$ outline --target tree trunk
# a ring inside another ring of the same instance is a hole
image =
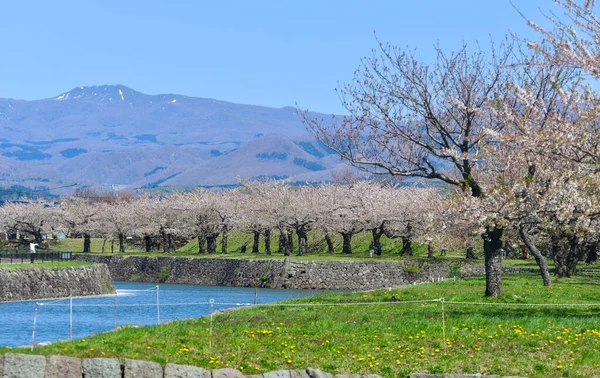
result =
[[[34,232],[35,243],[38,243],[36,244],[41,245],[43,241],[42,233],[41,230],[38,230]]]
[[[285,256],[289,256],[292,254],[293,250],[293,230],[287,230],[286,234],[287,234],[285,245],[285,253],[284,251]]]
[[[500,296],[502,293],[502,268],[501,264],[502,240],[503,228],[492,228],[488,225],[485,232],[482,236],[484,240],[485,271],[486,275],[486,287],[485,296]]]
[[[526,229],[522,226],[520,226],[519,231],[520,236],[522,240],[529,251],[533,254],[537,264],[538,264],[542,278],[544,286],[551,286],[551,281],[546,257],[537,249]]]
[[[380,239],[384,231],[383,230],[383,223],[382,225],[376,228],[372,229],[373,246],[375,253],[379,256],[381,256],[382,247],[381,246]]]
[[[477,259],[475,255],[474,256],[473,248],[472,246],[468,246],[466,249],[466,259],[469,260],[473,260]]]
[[[577,253],[579,247],[576,236],[569,236],[567,245],[563,245],[566,243],[560,243],[559,236],[552,236],[552,243],[553,255],[555,266],[555,275],[558,277],[570,277],[576,274],[576,269],[579,258]]]
[[[253,240],[252,253],[259,253],[260,231],[253,231]]]
[[[410,222],[408,222],[406,228],[406,235],[401,237],[403,246],[402,245],[402,249],[400,253],[401,256],[413,256],[412,243],[412,226]]]
[[[221,250],[222,254],[227,254],[228,240],[228,233],[229,229],[228,225],[224,225],[223,227],[222,236]]]
[[[328,252],[330,254],[334,254],[334,245],[330,235],[326,231],[325,235],[325,239],[327,244]]]
[[[264,239],[265,251],[266,255],[271,255],[271,231],[272,230],[268,229],[264,231]]]
[[[412,248],[411,237],[409,236],[403,236],[401,237],[402,241],[402,249],[400,253],[401,256],[413,256],[413,252]]]
[[[105,251],[105,247],[107,240],[105,237],[103,240],[102,248],[102,252],[104,255]]]
[[[599,243],[595,242],[590,245],[588,251],[585,261],[586,264],[595,264],[598,258],[597,248]]]
[[[152,248],[152,240],[150,235],[144,235],[145,247],[145,251],[147,252],[151,252]]]
[[[431,244],[432,243],[428,243],[427,245],[428,253],[427,257],[429,258],[433,258],[434,257],[434,253],[433,248]]]
[[[211,254],[215,254],[217,249],[217,241],[218,233],[216,234],[209,234],[206,236],[208,253]]]
[[[352,250],[351,241],[353,234],[352,232],[348,232],[344,233],[341,233],[341,234],[343,238],[343,246],[342,253],[347,254],[351,254]]]
[[[524,245],[520,245],[521,251],[521,259],[526,260],[529,258],[529,249]]]
[[[125,251],[125,247],[124,245],[125,241],[125,237],[123,233],[119,233],[118,235],[119,241],[119,251],[120,253],[124,253]]]
[[[114,236],[111,240],[111,254],[114,254],[114,245],[115,241]]]
[[[162,250],[163,248],[163,253],[167,253],[168,251],[168,240],[167,233],[163,230],[161,228],[161,234],[163,243]]]
[[[207,241],[206,234],[204,233],[200,233],[197,235],[198,243],[198,252],[199,254],[203,254],[206,253],[206,247]]]
[[[85,253],[89,253],[91,250],[91,237],[89,233],[84,233],[84,239],[83,252]]]
[[[503,250],[502,259],[508,259],[515,254],[515,250],[511,243],[504,243]]]
[[[298,256],[305,256],[306,254],[307,239],[307,235],[306,230],[302,227],[296,229],[297,236],[298,240],[298,244],[299,248],[298,252]]]
[[[286,249],[286,245],[287,239],[286,237],[282,226],[278,226],[279,232],[279,240],[278,253],[285,253]]]

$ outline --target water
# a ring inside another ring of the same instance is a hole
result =
[[[254,302],[254,288],[219,287],[191,285],[159,284],[158,294],[159,308],[157,304],[157,295],[156,284],[147,283],[115,282],[118,294],[102,296],[73,299],[72,316],[72,339],[83,338],[91,334],[111,330],[116,326],[157,324],[159,316],[161,322],[179,319],[194,318],[210,314],[210,299],[214,300],[213,310],[236,307]],[[13,347],[31,345],[34,316],[37,307],[35,334],[35,344],[60,340],[68,340],[70,336],[70,299],[58,300],[43,300],[31,301],[0,303],[0,316],[4,324],[0,333],[0,346]],[[278,301],[313,293],[308,291],[294,290],[258,289],[257,304]]]

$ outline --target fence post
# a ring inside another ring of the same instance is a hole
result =
[[[115,291],[115,297],[114,314],[114,328],[116,331],[117,327],[117,315],[118,297],[118,291]]]
[[[445,299],[444,297],[443,297],[439,299],[439,300],[441,304],[442,319],[442,323],[443,339],[444,352],[447,356],[447,349],[446,334],[445,315],[444,305]]]
[[[70,297],[70,341],[72,341],[73,333],[73,299],[74,298]]]
[[[209,348],[212,348],[212,343],[213,325],[213,313],[214,303],[214,299],[210,299],[209,304],[210,302],[210,321],[209,340]]]
[[[158,318],[157,324],[161,323],[160,322],[160,311],[159,294],[159,285],[157,285],[156,288],[156,295],[157,313],[157,320]]]
[[[34,312],[34,317],[32,331],[32,337],[31,350],[33,350],[35,343],[35,336],[36,324],[38,312],[39,303],[36,302],[36,306]]]

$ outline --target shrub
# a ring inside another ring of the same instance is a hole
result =
[[[159,278],[159,282],[164,282],[171,276],[172,270],[169,266],[162,266],[160,269]]]
[[[405,268],[404,271],[408,273],[422,273],[424,269],[417,265],[412,265]]]

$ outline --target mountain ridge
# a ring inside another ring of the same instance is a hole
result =
[[[327,176],[329,171],[339,168],[339,157],[308,135],[294,107],[273,108],[174,94],[148,95],[122,85],[77,87],[50,98],[30,101],[0,98],[0,161],[4,162],[0,171],[0,186],[20,185],[29,186],[76,181],[91,185],[114,185],[129,188],[175,185],[195,186],[204,184],[228,186],[236,183],[236,177],[285,177],[293,180],[295,176],[322,171],[319,177]],[[284,144],[291,151],[285,159],[269,159],[264,157],[275,156]],[[305,151],[300,143],[311,146],[312,155]],[[324,117],[322,113],[309,116]]]

